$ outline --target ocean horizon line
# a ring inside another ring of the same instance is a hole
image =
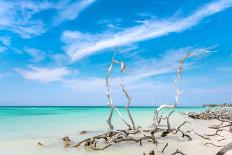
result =
[[[88,108],[109,108],[109,106],[105,106],[101,105],[98,106],[94,105],[96,106],[88,105],[80,105],[76,106],[70,105],[64,105],[66,106],[62,105],[61,106],[57,105],[52,106],[50,105],[47,106],[43,105],[34,105],[36,106],[30,105],[18,105],[20,106],[16,105],[11,105],[3,106],[5,105],[0,105],[0,108],[6,107],[15,108],[20,107],[18,108],[23,107],[27,108],[34,107],[38,107],[42,108],[45,107],[43,108],[50,107],[74,107],[75,109],[75,107],[79,108],[77,107],[83,108],[87,107]],[[160,106],[130,106],[130,108],[157,108]],[[179,106],[177,107],[175,108],[195,108],[204,107],[202,106]],[[119,108],[123,108],[126,106],[121,106],[122,105],[118,106],[114,106]]]

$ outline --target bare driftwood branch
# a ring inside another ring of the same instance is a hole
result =
[[[216,155],[223,155],[230,150],[232,150],[232,142],[224,146],[220,149]]]
[[[185,154],[179,150],[178,149],[173,153],[171,155],[181,154],[182,155],[187,155]]]
[[[216,140],[219,142],[225,140],[227,140],[223,138],[223,139]]]
[[[111,108],[109,116],[107,122],[109,126],[110,130],[113,130],[113,126],[111,120],[112,122],[112,117],[114,109],[114,108],[113,104],[112,99],[109,92],[109,79],[112,69],[114,63],[115,53],[114,53],[111,64],[108,70],[108,73],[106,77],[106,95],[108,99],[108,103]]]
[[[209,51],[205,49],[198,49],[190,52],[188,52],[180,59],[179,63],[179,67],[177,71],[177,79],[180,80],[181,78],[181,74],[183,69],[183,65],[186,60],[191,57],[195,56],[199,56],[204,53],[208,53]]]
[[[131,121],[133,128],[134,131],[136,129],[134,121],[130,112],[129,107],[131,102],[131,98],[128,94],[127,89],[126,91],[124,84],[123,86],[123,81],[121,81],[121,86],[122,90],[126,97],[127,97],[128,101],[127,105],[125,107],[127,111],[129,117]]]
[[[123,62],[118,62],[120,61],[115,60],[115,54],[117,53],[114,53],[111,63],[110,67],[109,67],[107,76],[106,77],[106,95],[108,99],[108,103],[111,108],[111,109],[107,122],[109,126],[110,130],[113,130],[112,119],[113,111],[116,110],[120,117],[123,122],[127,125],[130,130],[131,128],[131,127],[123,117],[119,110],[113,105],[113,102],[111,96],[109,92],[109,78],[111,74],[111,73],[114,63],[119,63],[121,65],[120,72],[124,71],[126,68]]]
[[[179,98],[180,96],[183,91],[184,90],[179,90],[177,86],[177,81],[180,81],[181,80],[181,76],[183,69],[183,65],[186,60],[187,59],[194,56],[198,56],[203,53],[207,53],[208,51],[204,49],[198,49],[197,50],[190,52],[188,52],[180,59],[179,63],[179,67],[177,71],[177,80],[174,81],[176,89],[175,104],[172,105],[168,105],[164,104],[160,105],[160,107],[156,109],[156,113],[158,113],[161,109],[166,108],[176,108],[179,103]]]
[[[64,144],[64,146],[65,148],[71,146],[71,141],[69,137],[65,137],[63,138]]]
[[[40,142],[36,143],[40,146],[44,146],[44,144]]]
[[[193,130],[195,134],[202,138],[207,140],[211,140],[211,139],[202,135],[197,133]]]
[[[206,143],[203,144],[206,145],[212,145],[216,147],[223,147],[225,145],[217,145],[210,142],[206,142]]]
[[[166,144],[163,148],[161,152],[163,153],[166,148],[168,145],[168,143],[166,143]]]

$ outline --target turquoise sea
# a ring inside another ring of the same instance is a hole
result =
[[[61,137],[67,135],[74,135],[78,133],[83,130],[98,131],[107,130],[108,127],[106,122],[109,112],[109,107],[89,107],[85,106],[77,107],[69,107],[71,106],[62,107],[56,106],[58,107],[0,107],[0,134],[1,132],[0,142],[7,141],[20,140],[38,138],[48,137],[52,138],[57,137]],[[151,125],[155,108],[153,107],[131,107],[131,112],[135,120],[136,124]],[[178,112],[185,112],[200,111],[205,108],[199,107],[180,107],[175,109]],[[113,118],[113,122],[116,126],[121,127],[125,127],[121,122],[116,112],[115,111]],[[123,106],[118,108],[122,113],[125,118],[128,119]],[[165,109],[163,113],[170,111],[170,109]]]

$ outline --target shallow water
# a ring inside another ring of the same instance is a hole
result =
[[[88,137],[90,137],[107,132],[108,127],[106,121],[109,111],[109,107],[0,107],[0,155],[71,155],[116,155],[120,154],[131,155],[142,155],[144,152],[149,153],[149,151],[154,150],[156,155],[171,155],[177,148],[186,154],[193,155],[205,154],[210,155],[215,155],[219,148],[217,147],[203,145],[206,141],[192,132],[190,134],[193,140],[189,141],[180,134],[171,134],[165,138],[160,138],[160,133],[156,133],[156,137],[160,144],[156,145],[143,141],[143,145],[141,146],[137,143],[123,143],[116,144],[109,148],[103,151],[94,151],[83,146],[76,148],[64,148],[62,138],[65,136],[69,136],[73,145]],[[211,134],[216,132],[208,127],[220,123],[215,120],[195,120],[179,114],[179,112],[196,112],[206,109],[199,107],[181,107],[176,109],[176,111],[170,118],[170,125],[175,128],[185,121],[191,122],[182,127],[182,130],[193,130],[198,133],[205,134]],[[148,129],[152,122],[154,111],[155,108],[147,107],[132,107],[131,112],[135,120],[136,126],[140,126],[144,129]],[[224,131],[220,133],[225,140],[218,142],[218,140],[222,138],[218,136],[213,137],[212,141],[216,144],[220,145],[224,145],[231,142],[232,136],[230,132]],[[122,122],[116,113],[114,113],[113,122],[115,129],[125,129],[127,128]],[[124,117],[128,120],[128,118],[124,108],[120,107],[119,109]],[[174,109],[163,109],[161,113],[166,114]],[[161,152],[162,149],[168,141],[168,146],[164,153]],[[87,134],[81,135],[79,131],[88,130]],[[38,142],[44,143],[44,146],[39,146]],[[231,150],[228,154],[232,154]],[[97,145],[104,145],[104,143],[100,144]]]
[[[38,138],[56,138],[61,137],[67,135],[74,135],[78,133],[83,130],[96,131],[102,131],[108,128],[106,121],[109,111],[109,107],[0,107],[0,134],[1,132],[0,142],[31,139]],[[132,107],[131,112],[133,116],[136,121],[136,125],[140,125],[147,126],[151,125],[153,117],[154,108],[150,107]],[[176,109],[177,112],[182,112],[199,111],[205,109],[201,107],[181,107]],[[113,118],[113,122],[115,126],[121,128],[125,128],[125,127],[115,111]],[[123,107],[118,107],[124,117],[128,119]],[[161,112],[166,113],[171,109],[166,109]]]

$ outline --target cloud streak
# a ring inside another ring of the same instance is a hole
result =
[[[0,16],[1,19],[0,24],[0,30],[4,30],[13,32],[20,35],[23,38],[31,38],[31,37],[40,35],[44,33],[49,29],[52,27],[57,25],[66,20],[72,20],[78,17],[79,14],[86,8],[96,0],[84,0],[73,2],[75,3],[68,4],[68,0],[61,1],[63,2],[55,3],[49,2],[45,0],[43,1],[30,1],[32,0],[24,1],[8,1],[0,0],[0,7],[1,5]],[[40,17],[36,17],[37,14],[47,10],[51,10],[57,12],[56,16],[51,15],[51,18],[55,20],[51,22],[50,21],[46,21],[42,18]]]
[[[125,30],[114,33],[90,34],[84,34],[77,31],[66,31],[63,33],[62,40],[67,44],[64,48],[66,52],[73,61],[79,60],[80,59],[100,52],[105,49],[114,47],[121,46],[132,43],[168,35],[170,33],[181,32],[190,28],[198,24],[200,21],[209,16],[215,14],[231,7],[232,5],[232,0],[219,0],[221,1],[216,1],[208,4],[198,9],[190,15],[182,18],[171,18],[167,20],[147,20],[141,25],[125,29]]]
[[[81,12],[96,1],[97,0],[80,0],[82,1],[78,1],[74,2],[67,7],[66,7],[61,11],[59,13],[55,19],[55,25],[59,24],[65,20],[72,20],[78,17]]]
[[[7,36],[1,36],[0,39],[0,53],[4,52],[8,50],[10,45],[11,45],[11,38]]]
[[[42,82],[46,83],[47,82],[62,81],[64,77],[72,73],[71,72],[71,71],[64,67],[56,68],[43,68],[33,67],[31,66],[29,70],[23,69],[15,69],[18,73],[22,75],[25,79],[30,80]]]
[[[39,62],[44,60],[45,58],[46,60],[46,56],[45,52],[42,51],[37,49],[31,48],[25,48],[24,52],[25,50],[25,54],[26,53],[32,58],[31,61],[34,62]]]
[[[21,37],[25,38],[29,38],[32,36],[40,34],[44,32],[45,30],[43,23],[41,20],[32,20],[31,18],[37,13],[50,8],[52,7],[50,3],[46,2],[40,2],[22,1],[12,2],[4,1],[0,1],[1,10],[0,13],[0,19],[1,17],[0,26],[0,30],[6,30],[11,31],[15,33],[20,34]]]

